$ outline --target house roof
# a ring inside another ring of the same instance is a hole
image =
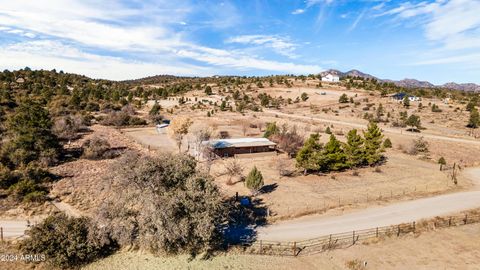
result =
[[[216,149],[228,148],[237,147],[244,147],[267,146],[274,146],[277,144],[265,138],[237,138],[233,139],[222,139],[206,141],[203,141],[202,144],[209,145]]]

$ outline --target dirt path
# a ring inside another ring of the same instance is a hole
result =
[[[0,227],[3,228],[3,234],[4,238],[17,238],[23,236],[28,224],[27,220],[0,220]]]
[[[465,176],[471,178],[476,185],[472,191],[441,195],[433,197],[392,204],[387,206],[370,208],[332,217],[312,216],[284,222],[263,227],[258,229],[258,240],[281,241],[296,241],[305,240],[325,235],[392,225],[408,222],[417,221],[421,219],[454,213],[474,208],[480,207],[480,168],[472,168],[465,171]]]
[[[3,228],[3,234],[4,238],[8,239],[21,237],[25,235],[25,230],[27,230],[29,225],[29,221],[25,219],[7,220],[0,220],[0,227]],[[60,202],[52,201],[52,204],[60,210],[69,216],[76,217],[80,217],[84,215],[83,213],[67,203],[59,201]],[[37,223],[41,220],[36,220]],[[30,224],[33,225],[35,224]]]
[[[416,137],[423,136],[421,137],[440,140],[454,142],[473,144],[480,145],[480,140],[474,140],[459,138],[450,137],[430,134],[421,133],[403,132],[403,130],[399,129],[390,128],[382,127],[382,131],[386,133],[400,134],[402,135]],[[298,119],[318,121],[319,122],[324,122],[332,124],[349,126],[355,128],[363,129],[367,126],[364,124],[354,123],[350,122],[328,119],[317,117],[290,114],[277,111],[273,110],[265,109],[264,112],[281,116]]]

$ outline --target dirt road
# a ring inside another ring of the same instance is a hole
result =
[[[370,208],[332,217],[312,216],[275,224],[258,229],[258,240],[281,241],[296,241],[305,240],[325,235],[392,225],[408,222],[417,221],[421,219],[450,214],[474,208],[480,207],[480,168],[473,168],[465,170],[465,175],[473,180],[476,185],[472,191],[441,195],[433,197],[392,204],[387,206]]]
[[[381,127],[383,132],[386,133],[401,134],[406,136],[419,137],[421,136],[425,138],[447,141],[454,142],[473,144],[480,145],[480,140],[468,139],[450,137],[431,134],[425,133],[416,133],[405,131],[405,132],[401,129]],[[362,124],[343,121],[322,118],[309,116],[299,115],[284,113],[274,110],[265,109],[263,112],[291,118],[296,119],[311,120],[326,123],[348,126],[354,128],[362,129],[366,128],[366,124]]]
[[[26,220],[0,220],[0,227],[3,228],[3,234],[4,238],[17,238],[23,236],[28,224]]]

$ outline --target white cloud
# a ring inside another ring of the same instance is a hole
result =
[[[472,51],[480,49],[480,1],[464,0],[437,0],[433,2],[422,2],[414,4],[410,2],[403,3],[394,8],[377,15],[378,16],[395,16],[394,18],[400,21],[405,21],[409,22],[415,19],[420,23],[424,31],[425,37],[435,48],[417,57],[423,59],[414,63],[414,65],[429,65],[454,63],[478,67],[478,54],[472,54]]]
[[[54,41],[33,41],[19,43],[2,48],[0,48],[0,69],[19,69],[27,66],[36,69],[55,69],[78,73],[95,78],[102,78],[119,80],[134,79],[157,74],[162,74],[206,76],[215,74],[214,70],[210,68],[195,66],[173,61],[155,62],[147,62],[130,60],[126,60],[121,58],[87,53],[76,48]]]
[[[63,69],[73,72],[79,72],[90,76],[115,79],[123,79],[163,73],[182,75],[201,75],[221,73],[236,73],[225,69],[257,70],[291,73],[315,72],[322,69],[317,66],[288,63],[261,59],[242,50],[229,51],[199,45],[185,37],[186,33],[176,31],[175,26],[187,24],[193,3],[186,1],[135,1],[128,6],[117,0],[98,1],[88,0],[48,0],[38,1],[18,0],[14,1],[0,0],[0,30],[32,39],[38,36],[42,37],[41,41],[37,40],[32,42],[25,41],[0,47],[0,67],[5,68],[16,68],[25,66]],[[294,57],[295,45],[287,40],[272,35],[250,41],[255,44],[269,47],[280,54]],[[234,6],[228,3],[218,6],[218,11],[225,10],[229,12],[225,15],[233,18],[225,20],[230,28],[240,19],[227,14],[234,12]],[[214,20],[204,22],[212,27],[221,23]],[[148,62],[137,61],[134,59],[149,59]],[[193,60],[200,64],[185,64]],[[118,55],[117,57],[104,56],[105,54]],[[210,14],[212,19],[216,14]]]
[[[348,31],[350,32],[354,30],[363,18],[365,14],[366,10],[363,10],[357,17],[350,27],[349,27]]]
[[[292,58],[298,57],[294,53],[294,52],[298,45],[290,41],[289,38],[277,36],[265,35],[241,35],[243,36],[238,36],[230,38],[225,42],[230,43],[236,43],[245,44],[260,45],[269,48],[273,49],[276,53]]]
[[[290,13],[294,15],[302,14],[307,10],[303,9],[297,9],[293,11]]]

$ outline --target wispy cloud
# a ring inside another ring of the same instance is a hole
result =
[[[366,10],[363,10],[357,17],[353,22],[349,28],[348,31],[349,32],[353,31],[357,26],[363,18],[366,12]]]
[[[478,50],[480,46],[480,1],[464,0],[437,0],[433,2],[423,2],[415,3],[407,2],[376,15],[379,16],[395,16],[394,18],[399,21],[410,21],[413,19],[419,19],[423,29],[425,38],[435,46],[435,49],[425,54],[430,58],[414,62],[415,65],[428,65],[454,63],[462,63],[467,65],[476,64],[478,67],[478,54],[472,54],[470,50]]]

